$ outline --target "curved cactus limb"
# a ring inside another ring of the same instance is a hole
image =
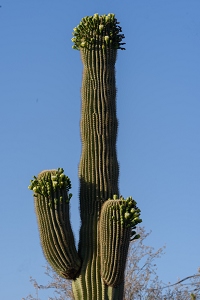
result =
[[[103,279],[107,285],[116,287],[123,282],[124,278],[124,273],[130,239],[131,235],[135,238],[140,238],[133,230],[137,224],[141,222],[141,219],[139,219],[140,211],[137,207],[135,201],[130,197],[125,200],[122,196],[120,199],[110,200],[106,201],[103,206],[101,212],[99,227],[100,233],[99,246],[100,244],[101,270],[101,275]]]
[[[72,186],[68,177],[64,175],[62,168],[57,170],[49,170],[41,172],[38,177],[31,181],[29,188],[33,190],[34,192],[35,211],[37,216],[41,243],[44,254],[50,264],[59,275],[65,278],[70,279],[74,278],[81,266],[81,262],[75,247],[74,239],[70,223],[69,208],[69,202],[71,195],[67,193]]]

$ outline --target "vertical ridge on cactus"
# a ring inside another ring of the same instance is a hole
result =
[[[68,192],[71,187],[70,179],[64,174],[63,169],[44,171],[32,180],[29,188],[34,191],[35,206],[43,251],[45,256],[56,272],[62,276],[73,280],[72,285],[75,300],[123,300],[124,272],[130,239],[139,238],[135,230],[137,224],[141,222],[140,211],[131,197],[125,199],[119,195],[118,179],[119,175],[119,167],[117,157],[116,145],[118,124],[116,113],[116,96],[115,65],[118,49],[124,50],[123,44],[124,35],[114,14],[102,15],[95,14],[83,18],[78,26],[74,28],[72,42],[74,43],[73,48],[80,51],[83,65],[81,120],[80,124],[82,145],[82,150],[79,168],[80,190],[80,208],[81,224],[78,251],[76,250],[69,218],[69,204],[71,196]]]

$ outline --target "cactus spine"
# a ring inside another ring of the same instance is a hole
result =
[[[68,192],[71,184],[68,177],[63,174],[63,169],[44,171],[32,180],[29,188],[34,191],[35,205],[43,251],[45,256],[56,272],[66,278],[73,279],[73,292],[76,300],[123,300],[124,272],[130,238],[135,239],[139,237],[134,230],[137,224],[141,222],[139,218],[140,212],[134,200],[130,197],[126,199],[119,197],[118,179],[119,171],[116,149],[116,143],[118,123],[116,113],[115,63],[118,49],[124,50],[122,41],[123,35],[114,14],[100,16],[96,13],[93,17],[84,17],[78,26],[74,28],[73,36],[74,49],[80,50],[83,64],[82,97],[81,133],[82,143],[82,153],[79,167],[80,189],[80,205],[81,223],[78,253],[75,248],[73,236],[69,220],[69,204],[70,196]]]

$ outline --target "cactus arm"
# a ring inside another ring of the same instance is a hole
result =
[[[30,189],[34,190],[34,195],[35,209],[37,217],[42,248],[45,256],[48,261],[57,273],[61,276],[68,279],[74,278],[80,267],[81,263],[77,253],[69,218],[69,205],[70,195],[68,195],[68,191],[71,185],[69,178],[64,175],[62,169],[58,169],[58,171],[54,170],[46,171],[41,172],[38,177],[31,181]]]
[[[35,210],[37,215],[40,234],[41,243],[42,245],[43,251],[47,259],[51,264],[54,268],[60,275],[60,269],[64,268],[63,267],[63,263],[62,256],[59,256],[60,249],[58,249],[57,240],[56,234],[54,230],[54,225],[51,219],[51,213],[47,200],[41,196],[34,197],[35,199]]]
[[[136,205],[136,202],[130,197],[125,200],[122,196],[120,199],[109,200],[105,202],[102,208],[100,220],[100,246],[101,268],[101,275],[103,279],[107,285],[117,287],[124,279],[124,271],[127,257],[130,238],[133,234],[134,239],[139,238],[132,229],[142,220],[139,218],[140,212]]]

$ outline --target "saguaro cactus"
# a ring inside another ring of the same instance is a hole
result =
[[[69,178],[63,173],[63,169],[44,171],[32,180],[29,188],[34,191],[35,206],[43,251],[46,258],[56,272],[65,278],[72,279],[73,292],[75,300],[123,300],[124,272],[129,244],[129,240],[139,238],[135,230],[137,224],[141,222],[139,210],[135,201],[130,197],[126,199],[119,195],[118,181],[119,169],[116,150],[117,127],[116,106],[115,65],[118,48],[124,50],[122,41],[124,36],[114,14],[102,15],[94,14],[94,16],[83,18],[78,26],[74,28],[72,41],[74,49],[80,50],[83,64],[82,99],[81,133],[82,143],[82,153],[79,167],[80,189],[80,209],[81,219],[80,238],[77,252],[75,245],[69,219],[69,201],[72,195],[68,193],[71,186]]]

